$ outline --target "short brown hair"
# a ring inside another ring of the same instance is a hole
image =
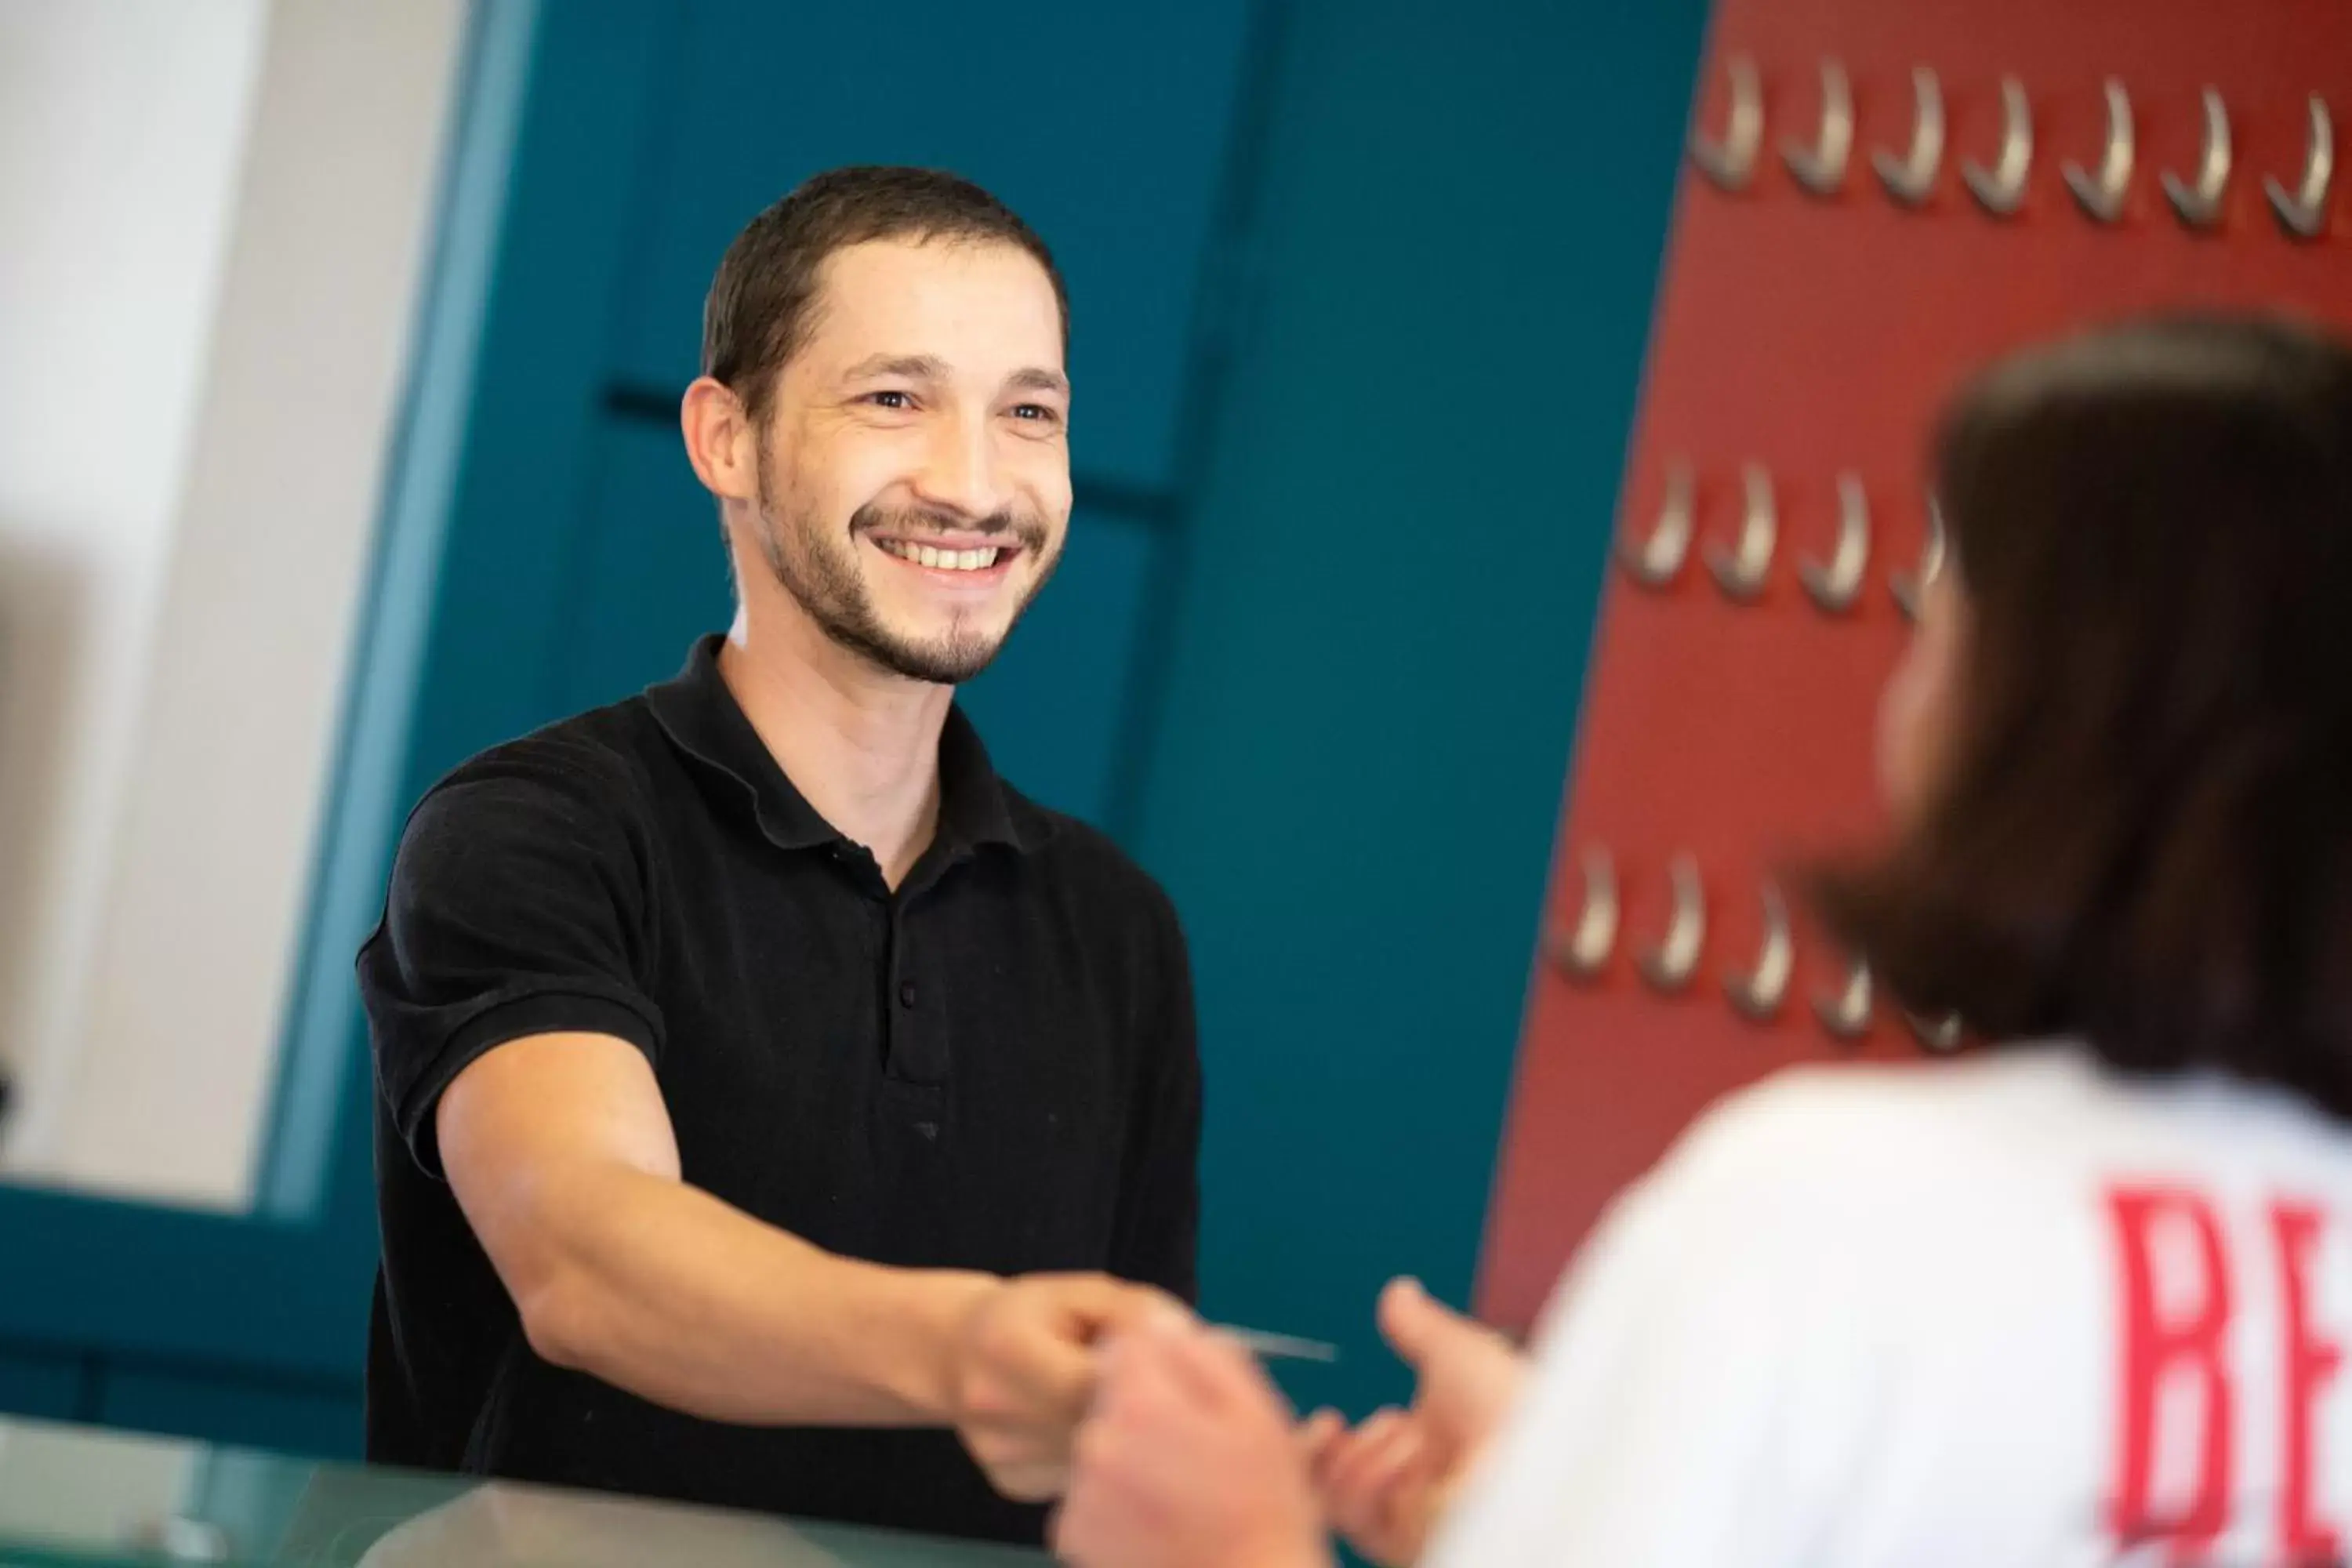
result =
[[[1971,624],[1958,682],[1952,764],[1916,822],[1875,862],[1819,876],[1812,889],[1826,923],[1912,1008],[1958,1014],[1992,1039],[2077,1037],[2115,1067],[2153,1073],[2211,1067],[2287,1086],[2338,1117],[2352,1118],[2352,352],[2318,333],[2274,321],[2165,320],[2096,332],[2001,363],[1958,398],[1940,428],[1937,478]]]
[[[805,340],[822,265],[835,250],[866,242],[898,238],[1003,243],[1024,250],[1043,267],[1055,293],[1066,351],[1069,328],[1066,288],[1046,245],[1016,214],[974,183],[941,171],[903,166],[846,166],[814,175],[752,219],[728,247],[715,276],[704,310],[702,372],[735,391],[755,420],[764,416],[777,372]]]

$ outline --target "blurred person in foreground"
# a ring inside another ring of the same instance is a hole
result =
[[[359,959],[378,1073],[378,1183],[383,1252],[371,1337],[366,1423],[370,1459],[973,1536],[1039,1542],[1106,1331],[1192,1289],[1200,1085],[1187,961],[1163,892],[1098,832],[1029,802],[997,776],[953,692],[986,667],[1059,560],[1071,516],[1066,299],[1044,242],[990,195],[951,174],[856,167],[817,176],[751,222],[722,259],[705,310],[703,369],[680,409],[687,458],[718,501],[740,601],[732,630],[701,641],[677,679],[476,757],[434,788],[407,824],[383,923]]]
[[[2102,331],[2006,361],[1961,395],[1941,428],[1937,478],[1955,551],[1882,701],[1879,763],[1895,832],[1881,856],[1813,879],[1822,918],[1913,1009],[1959,1012],[1996,1049],[1936,1066],[1797,1068],[1721,1103],[1614,1207],[1548,1310],[1532,1359],[1401,1283],[1380,1304],[1384,1330],[1420,1376],[1416,1404],[1343,1434],[1328,1415],[1296,1431],[1278,1395],[1240,1351],[1171,1312],[1113,1343],[1056,1538],[1081,1568],[1291,1568],[1328,1563],[1327,1519],[1376,1560],[1476,1568],[1538,1564],[2009,1568],[2137,1559],[2294,1565],[2342,1563],[2352,1508],[2352,353],[2283,324],[2181,320]]]

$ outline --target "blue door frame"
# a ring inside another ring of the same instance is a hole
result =
[[[349,981],[351,955],[372,922],[406,803],[448,759],[452,732],[418,704],[422,670],[492,653],[451,644],[475,622],[437,613],[436,581],[482,563],[444,558],[448,518],[463,503],[486,444],[522,439],[548,448],[567,437],[561,413],[487,381],[484,365],[530,363],[533,345],[495,345],[487,333],[489,301],[534,246],[575,246],[585,289],[597,248],[616,255],[618,233],[597,234],[598,206],[553,187],[596,158],[621,167],[640,130],[629,119],[644,90],[640,7],[568,4],[564,26],[548,26],[536,0],[478,0],[472,21],[436,252],[362,626],[306,942],[295,971],[278,1092],[250,1214],[213,1214],[18,1185],[0,1190],[0,1405],[32,1414],[183,1429],[201,1435],[355,1453],[367,1295],[376,1253],[364,1030]],[[509,179],[530,142],[578,148],[572,163],[541,157],[539,188]],[[544,312],[509,312],[513,329],[556,337]]]

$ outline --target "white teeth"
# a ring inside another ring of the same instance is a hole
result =
[[[934,546],[892,541],[881,542],[881,547],[889,553],[914,563],[938,570],[955,571],[976,571],[993,567],[1002,553],[1002,547],[941,551]]]

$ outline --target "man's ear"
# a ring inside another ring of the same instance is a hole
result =
[[[688,458],[698,479],[712,494],[722,500],[756,501],[758,483],[756,437],[747,409],[733,390],[707,375],[694,381],[683,395],[680,410],[680,427]]]

